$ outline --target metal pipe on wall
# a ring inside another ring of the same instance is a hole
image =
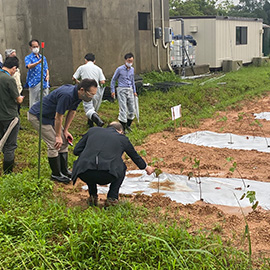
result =
[[[185,49],[184,45],[185,47],[184,32],[184,20],[180,18],[179,20],[181,21],[181,26],[182,42],[182,76],[185,77]]]
[[[160,71],[161,73],[162,71],[160,64],[159,46],[158,40],[156,40],[155,35],[155,21],[154,23],[155,18],[154,13],[155,15],[154,10],[154,0],[152,0],[151,5],[152,3],[152,26],[153,44],[155,48],[156,46],[157,50],[157,64]]]
[[[165,29],[164,16],[164,0],[161,0],[161,15],[162,31],[162,42],[163,48],[167,50],[167,65],[170,71],[173,72],[173,70],[170,63],[171,62],[170,59],[170,48],[169,43],[165,44],[164,35],[165,30],[163,29]]]

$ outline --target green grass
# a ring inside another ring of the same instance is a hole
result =
[[[1,178],[0,203],[0,269],[115,269],[228,269],[246,269],[248,262],[247,256],[243,252],[234,250],[230,245],[224,246],[220,238],[213,234],[207,235],[200,233],[193,236],[186,231],[185,224],[180,226],[173,222],[169,224],[157,208],[153,213],[143,207],[136,207],[127,202],[108,209],[89,208],[83,212],[80,208],[67,208],[60,199],[54,199],[51,194],[52,182],[44,178],[38,181],[29,171],[22,174],[12,175]],[[150,217],[154,213],[159,222],[152,223]]]
[[[179,220],[170,220],[162,213],[162,209],[148,209],[143,206],[137,207],[127,202],[106,210],[102,209],[90,208],[83,210],[79,208],[68,208],[63,200],[53,194],[53,182],[49,181],[50,171],[47,160],[45,145],[42,141],[41,179],[37,180],[37,152],[38,144],[37,133],[31,127],[26,118],[27,108],[22,108],[22,125],[28,129],[19,132],[18,147],[16,154],[16,163],[15,174],[0,177],[0,269],[189,269],[248,269],[249,265],[248,256],[245,252],[233,248],[228,241],[224,242],[215,234],[221,228],[215,223],[213,230],[207,233],[199,231],[191,235],[187,230],[190,225],[188,220],[183,218],[179,212]],[[249,67],[227,74],[222,79],[201,84],[210,78],[206,78],[189,81],[193,84],[175,88],[166,93],[159,91],[146,91],[140,97],[140,124],[134,124],[133,133],[128,135],[134,144],[141,144],[149,134],[173,128],[170,107],[182,104],[183,123],[185,126],[196,127],[201,119],[213,116],[216,111],[234,108],[241,109],[241,101],[245,99],[253,99],[265,94],[269,90],[269,66],[259,68]],[[81,105],[69,131],[74,135],[75,144],[87,130],[87,120]],[[118,111],[118,103],[103,102],[99,113],[106,124],[117,119]],[[161,73],[154,72],[143,75],[144,82],[181,81],[180,77],[170,73]],[[258,262],[260,269],[269,269],[269,259],[264,259]],[[69,163],[71,167],[75,158],[70,147]],[[220,86],[219,82],[227,82]]]
[[[167,129],[171,129],[175,126],[171,118],[171,107],[181,104],[182,108],[182,120],[184,126],[196,127],[201,119],[212,117],[215,112],[221,110],[226,110],[232,108],[241,109],[241,101],[255,98],[261,96],[270,90],[270,79],[269,66],[257,68],[251,66],[240,69],[238,72],[227,73],[226,76],[219,80],[217,80],[200,85],[203,82],[209,80],[209,77],[193,80],[185,80],[193,85],[186,85],[179,87],[172,88],[166,93],[159,91],[146,91],[139,97],[140,111],[140,121],[138,124],[136,118],[134,121],[135,125],[133,125],[134,132],[129,135],[132,142],[137,145],[141,144],[148,135],[154,133]],[[160,73],[156,72],[152,72],[147,74],[143,75],[144,83],[150,83],[170,81],[178,82],[182,81],[179,76],[168,72]],[[115,104],[107,103],[102,104],[100,113],[107,123],[117,119],[118,111],[117,101]],[[219,82],[227,83],[220,85]],[[216,74],[217,77],[222,74]],[[177,121],[179,127],[179,118]]]

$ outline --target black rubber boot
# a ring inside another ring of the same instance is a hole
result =
[[[127,123],[125,123],[121,121],[119,121],[123,127],[124,133],[125,135],[126,133],[126,131]]]
[[[90,195],[90,196],[87,200],[88,205],[91,206],[98,206],[98,195]]]
[[[100,118],[98,115],[99,114],[93,113],[91,119],[97,126],[101,127],[105,124],[104,123]]]
[[[127,127],[126,127],[129,132],[132,132],[131,125],[133,120],[127,119]]]
[[[91,121],[89,118],[87,123],[89,127],[90,128],[94,126],[94,124],[92,120]]]
[[[12,173],[14,165],[14,160],[10,161],[3,161],[3,170],[4,174],[7,174]]]
[[[61,172],[63,174],[69,178],[71,178],[71,176],[72,172],[68,170],[68,152],[63,152],[65,153],[59,153],[60,158]]]
[[[61,173],[60,168],[61,168],[60,161],[60,156],[56,156],[58,157],[49,158],[51,157],[48,158],[50,167],[52,171],[52,175],[51,176],[52,180],[55,180],[62,183],[70,183],[71,179]]]

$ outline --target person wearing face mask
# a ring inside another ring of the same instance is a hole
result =
[[[122,124],[124,131],[131,131],[131,124],[135,116],[135,111],[134,96],[137,96],[134,78],[134,69],[132,66],[134,60],[134,56],[132,53],[128,53],[124,56],[125,64],[117,68],[115,72],[111,81],[111,96],[115,99],[115,84],[117,80],[118,82],[117,93],[117,97],[119,105],[119,112],[118,121]]]
[[[15,79],[12,77],[15,73],[19,65],[19,61],[17,57],[10,57],[5,60],[2,70],[0,68],[0,140],[4,136],[11,123],[18,115],[17,106],[23,102],[24,97],[19,95]],[[14,166],[15,150],[17,147],[17,137],[19,130],[19,120],[11,131],[6,141],[2,150],[4,155],[3,168],[3,172],[6,174],[12,172]]]
[[[82,100],[87,102],[91,101],[97,90],[97,82],[94,80],[84,79],[77,85],[64,85],[53,91],[43,99],[41,137],[47,145],[47,151],[49,164],[52,171],[51,178],[59,182],[66,183],[70,182],[71,173],[68,169],[68,143],[72,144],[73,138],[68,130],[73,119],[76,113],[76,109]],[[28,118],[35,130],[39,131],[40,106],[40,102],[36,102],[30,109],[28,113]],[[68,112],[66,116],[64,127],[62,126],[64,115],[67,110]]]
[[[27,75],[26,81],[26,85],[29,89],[29,108],[31,108],[33,104],[39,101],[40,100],[41,84],[41,65],[42,57],[39,53],[40,48],[40,44],[38,40],[34,39],[29,42],[30,49],[33,52],[25,57],[25,65],[28,70]],[[49,71],[47,61],[45,56],[44,55],[43,78],[43,89],[44,87],[43,94],[44,96],[48,95],[49,91]]]

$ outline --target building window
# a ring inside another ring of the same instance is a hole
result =
[[[140,12],[138,12],[138,22],[139,30],[150,30],[150,13]]]
[[[70,7],[68,7],[68,28],[71,29],[86,29],[86,8]]]
[[[247,44],[247,27],[238,27],[237,25],[236,30],[236,45],[245,44]]]

